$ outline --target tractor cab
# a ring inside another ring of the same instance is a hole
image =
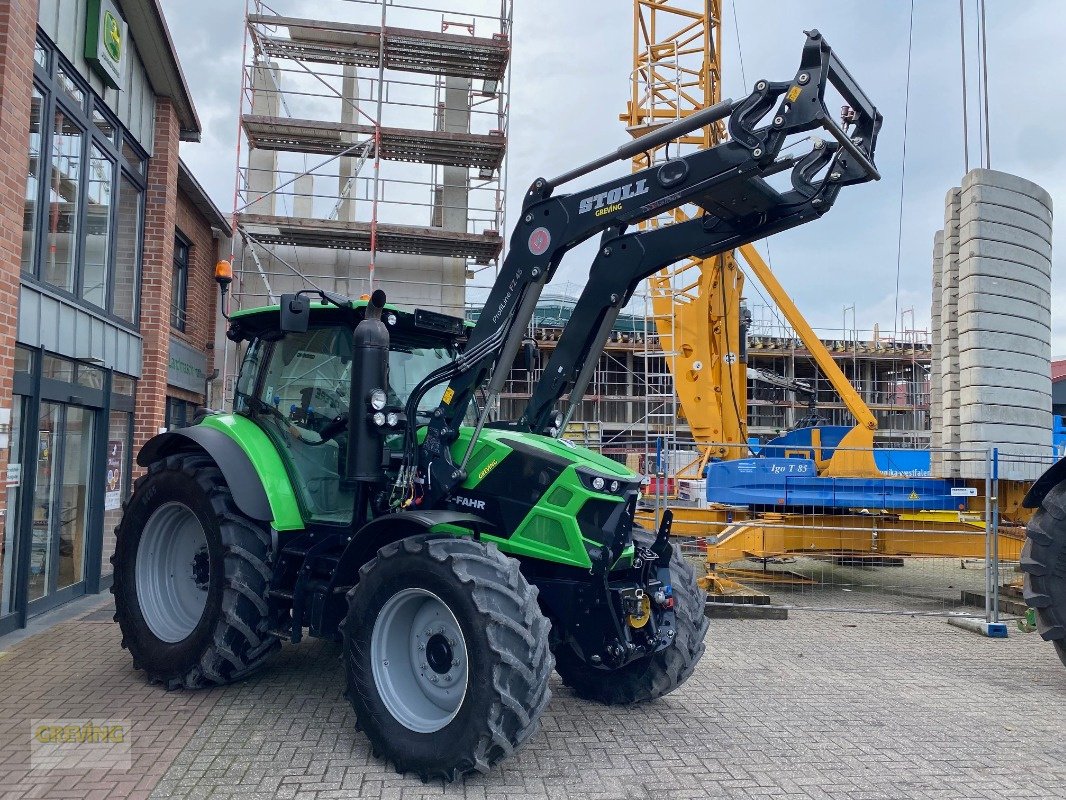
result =
[[[353,366],[360,360],[354,345],[355,329],[367,315],[368,299],[340,305],[323,302],[308,303],[306,325],[287,331],[281,305],[232,313],[228,338],[246,344],[234,393],[234,413],[253,421],[266,433],[280,455],[308,522],[350,523],[356,498],[354,481],[347,479]],[[419,309],[411,313],[386,305],[380,318],[389,332],[387,380],[382,384],[384,398],[375,398],[370,414],[372,424],[377,416],[390,449],[397,449],[403,409],[413,388],[430,372],[455,359],[465,327],[462,319]],[[440,403],[444,387],[420,400],[417,412],[426,414]]]

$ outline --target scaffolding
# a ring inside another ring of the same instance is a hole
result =
[[[300,17],[300,0],[246,0],[246,30],[241,88],[238,169],[234,191],[235,303],[238,308],[273,303],[281,293],[317,287],[354,296],[383,287],[394,302],[462,314],[467,281],[476,271],[496,265],[503,247],[509,106],[512,0],[420,0],[411,4],[389,0],[323,0],[315,5],[315,19]]]

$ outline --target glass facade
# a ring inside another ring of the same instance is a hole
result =
[[[112,572],[110,557],[114,549],[114,528],[120,519],[122,502],[130,496],[131,488],[135,380],[92,364],[75,361],[47,352],[17,346],[10,461],[6,484],[7,514],[0,560],[0,618],[20,609],[32,615],[88,591],[96,591]]]
[[[22,261],[23,274],[129,326],[137,325],[137,284],[141,260],[146,157],[125,132],[109,110],[47,41],[38,40],[36,47],[32,117],[30,127],[30,168],[27,174]]]

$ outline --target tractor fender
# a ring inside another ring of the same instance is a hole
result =
[[[160,434],[153,437],[142,447],[137,456],[137,463],[143,467],[174,453],[199,448],[210,456],[224,476],[236,505],[241,512],[252,519],[270,521],[273,517],[267,494],[250,459],[235,440],[217,429],[195,425]]]
[[[1066,478],[1066,457],[1059,460],[1046,471],[1040,477],[1030,488],[1023,499],[1023,506],[1027,508],[1036,508],[1040,506],[1044,498],[1052,488]]]
[[[467,528],[476,536],[492,530],[493,526],[481,517],[462,512],[447,510],[415,510],[381,515],[370,521],[356,532],[344,550],[333,577],[333,588],[350,586],[356,582],[359,569],[375,557],[379,549],[390,543],[413,536],[427,533],[435,526],[446,524]]]

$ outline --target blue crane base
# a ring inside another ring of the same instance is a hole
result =
[[[841,509],[876,511],[957,511],[966,509],[968,488],[963,481],[931,477],[929,450],[874,449],[875,462],[885,476],[874,478],[823,477],[818,474],[815,460],[808,456],[812,447],[811,428],[801,428],[782,435],[761,446],[752,446],[758,457],[709,463],[705,469],[707,501],[784,510]],[[820,426],[819,456],[823,459],[831,458],[834,446],[850,428],[839,426]]]

